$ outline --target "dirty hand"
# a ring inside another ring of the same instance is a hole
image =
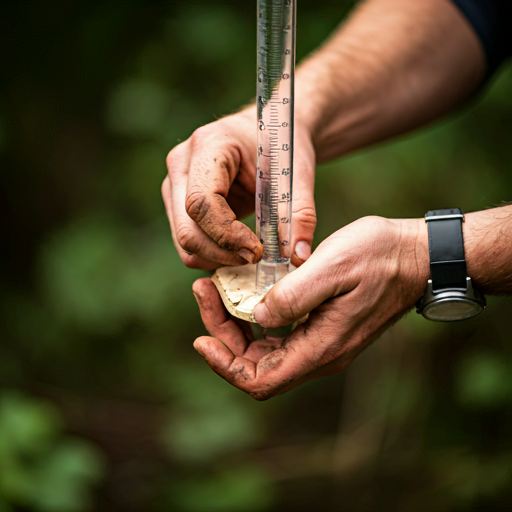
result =
[[[266,328],[286,325],[310,313],[308,320],[283,340],[272,339],[251,341],[246,328],[226,312],[211,280],[206,277],[195,282],[193,289],[199,305],[203,321],[212,337],[199,337],[193,345],[215,372],[232,384],[260,401],[284,392],[310,379],[343,371],[362,350],[413,306],[424,290],[429,274],[427,230],[423,219],[391,220],[378,217],[365,217],[341,229],[325,240],[302,266],[282,279],[274,286],[254,312],[257,321]]]
[[[238,220],[254,212],[256,169],[256,108],[252,107],[197,129],[190,138],[173,149],[167,157],[168,175],[162,184],[162,194],[170,224],[174,242],[181,258],[187,267],[211,270],[224,265],[241,265],[248,262],[255,263],[261,259],[263,248],[256,235],[246,226]],[[293,187],[294,192],[292,221],[294,227],[292,263],[299,267],[309,256],[316,222],[314,199],[314,184],[315,154],[309,133],[297,118],[295,125],[295,173]]]

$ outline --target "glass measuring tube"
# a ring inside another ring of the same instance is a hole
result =
[[[293,166],[294,85],[296,0],[258,0],[257,67],[257,135],[256,216],[256,233],[264,247],[262,260],[257,264],[256,290],[257,294],[264,294],[281,278],[289,272],[290,260]]]

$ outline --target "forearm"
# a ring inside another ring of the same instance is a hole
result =
[[[485,73],[485,57],[477,37],[460,12],[447,0],[369,0],[357,8],[353,15],[322,48],[306,60],[298,69],[296,83],[296,119],[307,126],[311,133],[319,161],[330,159],[420,126],[441,116],[459,105],[471,95],[482,81]]]
[[[484,293],[492,295],[512,295],[512,245],[511,241],[512,227],[512,205],[500,207],[467,214],[463,225],[464,241],[468,274]]]

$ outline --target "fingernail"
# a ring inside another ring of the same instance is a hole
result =
[[[254,254],[249,250],[245,248],[243,248],[238,251],[238,255],[244,259],[249,263],[253,263],[254,261]]]
[[[297,257],[303,261],[306,261],[311,255],[311,247],[308,242],[304,241],[300,241],[296,244],[295,249],[295,253]]]
[[[267,307],[265,303],[260,303],[254,308],[253,314],[257,323],[263,327],[269,326],[271,318]]]

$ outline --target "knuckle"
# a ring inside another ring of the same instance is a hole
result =
[[[171,172],[172,168],[174,167],[175,157],[175,150],[173,149],[167,154],[166,161],[166,165],[169,172]]]
[[[224,146],[219,152],[219,166],[228,176],[233,177],[237,174],[240,163],[241,158],[239,152],[232,146]]]
[[[241,159],[240,152],[238,148],[238,137],[218,121],[204,126],[203,126],[194,131],[190,139],[192,151],[198,151],[202,148],[208,147],[215,150],[215,162],[218,167],[223,170],[233,179],[240,167]]]
[[[199,260],[196,256],[187,254],[181,256],[182,261],[187,268],[192,269],[202,269],[202,267]]]
[[[293,212],[294,218],[302,227],[306,227],[312,229],[316,228],[317,221],[317,217],[315,208],[311,206],[305,206]]]
[[[163,199],[166,200],[164,199],[168,196],[169,188],[169,180],[168,176],[166,176],[163,181],[161,185],[161,194]]]
[[[183,172],[183,165],[181,165],[185,160],[187,152],[187,147],[188,141],[185,141],[172,149],[168,154],[166,158],[166,164],[168,171],[169,177],[172,179],[179,171]]]
[[[195,190],[188,194],[186,199],[185,206],[186,211],[190,218],[197,222],[201,222],[208,212],[209,208],[209,203],[206,196],[203,192],[199,190]]]
[[[294,318],[294,306],[295,302],[294,292],[289,288],[284,287],[279,290],[279,292],[274,298],[273,304],[275,313],[280,317],[284,319]]]
[[[173,148],[168,154],[166,158],[166,163],[169,173],[172,173],[175,168],[177,167],[177,163],[179,156],[179,146]]]
[[[182,225],[178,227],[177,226],[175,235],[177,241],[180,246],[185,252],[193,254],[197,252],[198,248],[198,244],[190,227],[186,225]]]
[[[198,145],[202,145],[215,134],[216,130],[212,127],[211,123],[200,127],[195,130],[192,134],[190,138],[191,143],[193,147]]]

